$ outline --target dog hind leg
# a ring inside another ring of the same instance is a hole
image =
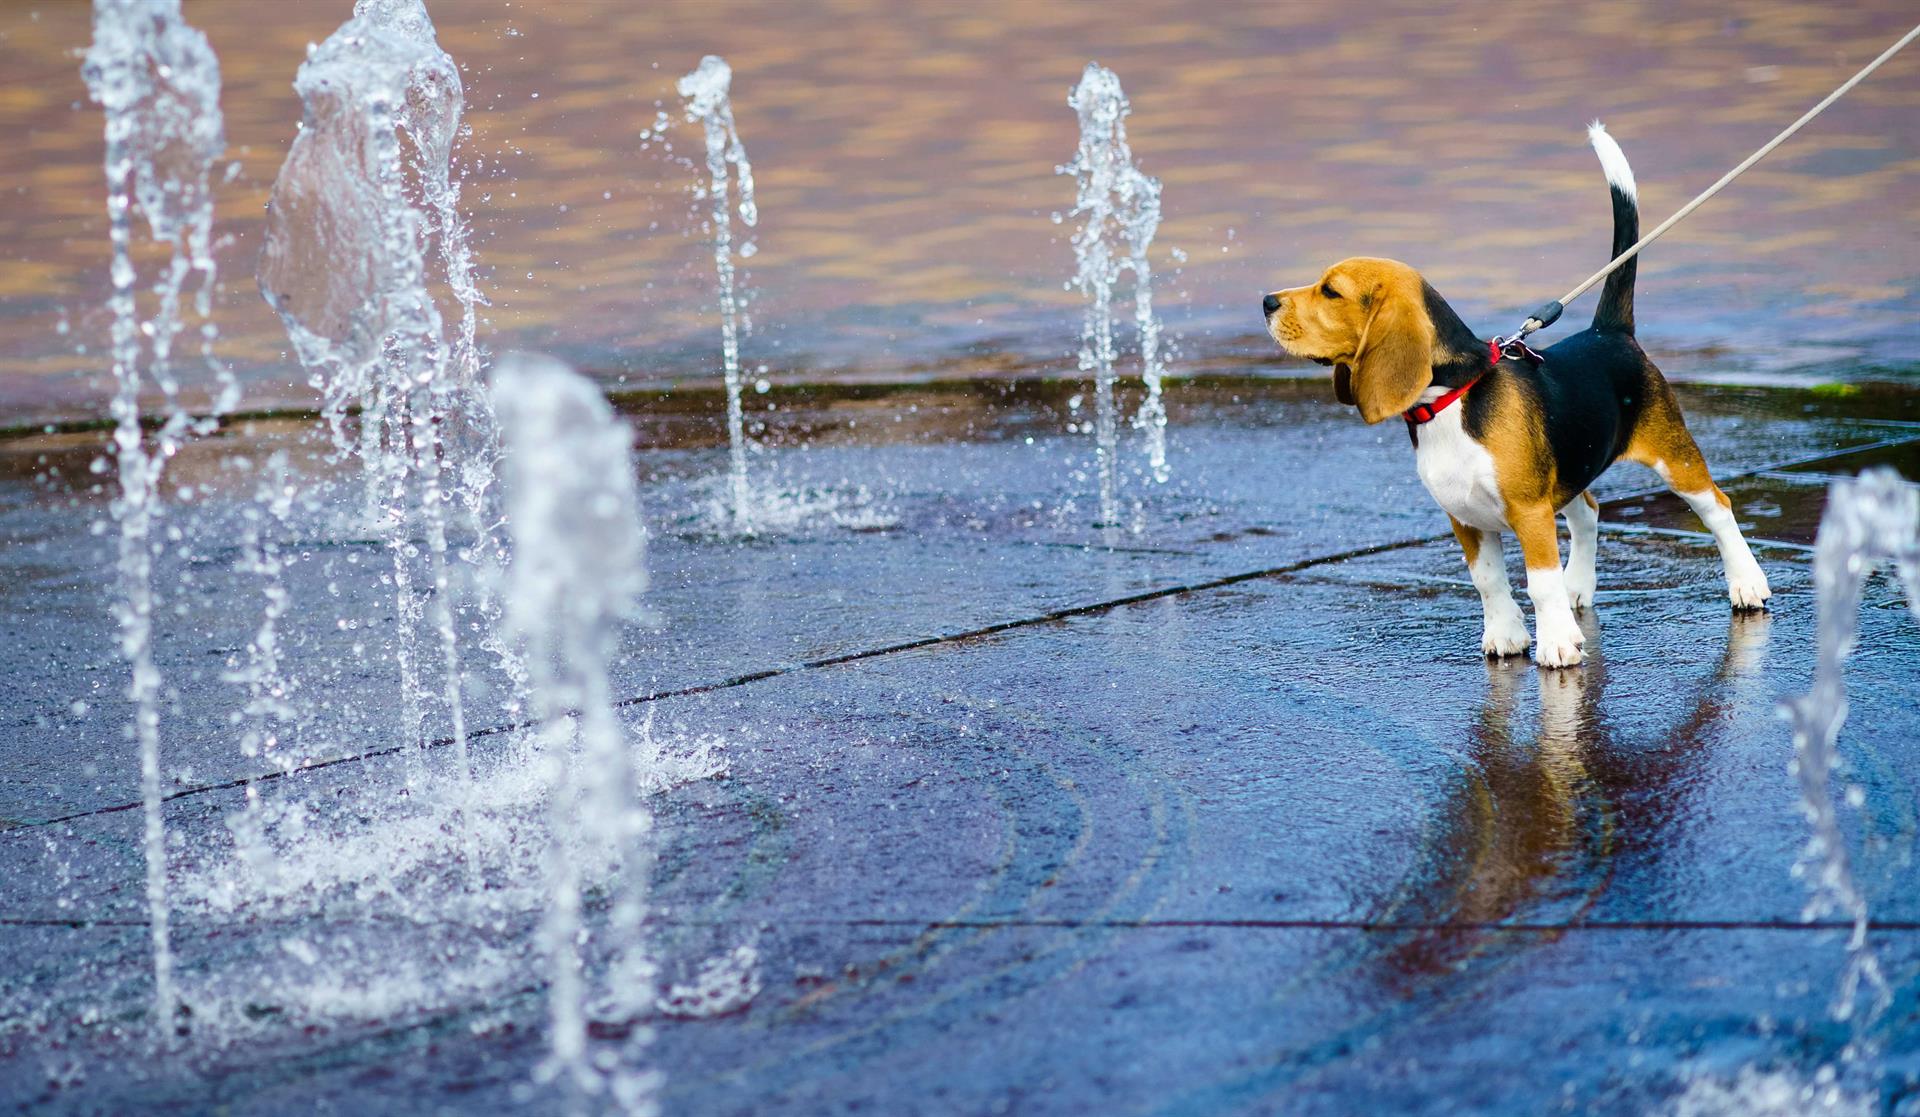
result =
[[[1762,609],[1770,594],[1769,582],[1742,535],[1728,499],[1714,482],[1705,462],[1669,394],[1649,400],[1649,407],[1624,454],[1628,459],[1652,467],[1664,481],[1691,508],[1712,535],[1721,556],[1731,602],[1736,610]]]

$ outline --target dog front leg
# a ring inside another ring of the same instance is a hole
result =
[[[1524,655],[1528,649],[1529,639],[1522,612],[1514,598],[1505,568],[1500,534],[1470,527],[1450,517],[1453,530],[1463,550],[1472,580],[1482,600],[1484,621],[1482,646],[1483,654],[1492,657]]]
[[[1535,661],[1542,666],[1555,667],[1575,666],[1582,661],[1584,637],[1574,617],[1570,597],[1561,566],[1554,509],[1548,502],[1521,508],[1508,507],[1508,518],[1519,540],[1527,569],[1527,592],[1534,606],[1536,640]]]

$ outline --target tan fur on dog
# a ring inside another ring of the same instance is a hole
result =
[[[1431,382],[1435,332],[1425,307],[1425,282],[1410,265],[1389,259],[1354,257],[1332,265],[1314,285],[1273,292],[1282,305],[1268,320],[1272,337],[1291,354],[1335,365],[1336,390],[1343,401],[1357,405],[1365,422],[1372,424],[1396,415],[1413,406]]]
[[[1332,365],[1335,393],[1369,424],[1403,415],[1421,482],[1449,516],[1483,605],[1482,651],[1495,656],[1524,653],[1530,641],[1499,551],[1502,534],[1516,535],[1527,568],[1526,591],[1534,606],[1536,659],[1547,667],[1580,663],[1584,636],[1572,614],[1591,605],[1596,591],[1597,504],[1587,487],[1621,457],[1651,466],[1699,517],[1719,549],[1734,609],[1761,609],[1772,592],[1742,533],[1728,497],[1715,485],[1663,376],[1634,338],[1634,264],[1630,261],[1606,278],[1591,325],[1541,352],[1480,336],[1407,263],[1355,256],[1333,264],[1311,285],[1270,292],[1260,301],[1270,335],[1289,354]],[[1617,145],[1597,123],[1588,132],[1607,177],[1614,216],[1612,251],[1618,257],[1639,239],[1635,181]],[[1566,568],[1561,567],[1556,519],[1565,514],[1572,541]]]

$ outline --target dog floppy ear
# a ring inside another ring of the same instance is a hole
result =
[[[1431,383],[1434,330],[1424,307],[1394,284],[1382,283],[1373,291],[1374,304],[1353,359],[1351,369],[1351,392],[1365,422],[1372,424],[1410,409]]]

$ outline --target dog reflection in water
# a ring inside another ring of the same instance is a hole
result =
[[[1771,618],[1763,612],[1733,613],[1721,659],[1681,719],[1650,745],[1619,740],[1602,707],[1608,676],[1604,657],[1596,656],[1584,672],[1538,672],[1516,659],[1488,659],[1486,696],[1469,731],[1469,762],[1431,845],[1426,873],[1415,873],[1390,917],[1389,984],[1409,994],[1432,976],[1456,972],[1463,962],[1490,951],[1525,949],[1586,916],[1625,858],[1658,858],[1674,822],[1687,808],[1688,773],[1701,762],[1730,704],[1766,698],[1761,672]],[[1598,648],[1600,634],[1591,612],[1581,618],[1588,647]],[[1539,685],[1537,721],[1522,699],[1532,680]]]

